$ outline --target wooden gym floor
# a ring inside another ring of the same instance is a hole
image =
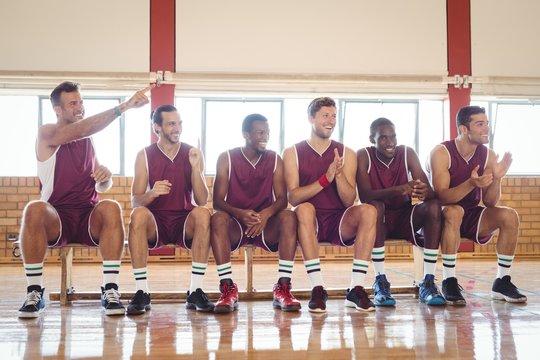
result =
[[[540,260],[516,260],[512,268],[513,281],[529,299],[526,305],[492,301],[489,296],[492,281],[496,272],[496,261],[463,259],[458,261],[457,272],[468,304],[464,307],[428,307],[409,294],[398,295],[396,308],[379,308],[373,313],[362,313],[343,306],[343,298],[329,299],[327,314],[312,314],[307,311],[307,300],[302,300],[303,310],[298,313],[285,313],[273,309],[270,301],[240,302],[239,312],[223,315],[205,314],[186,310],[181,302],[154,302],[152,311],[142,316],[108,317],[102,314],[98,301],[79,301],[61,308],[58,302],[48,302],[44,313],[37,319],[23,320],[17,318],[17,310],[24,299],[26,284],[21,265],[0,265],[1,290],[0,295],[0,359],[156,359],[179,358],[214,359],[240,358],[261,359],[367,359],[372,358],[537,359],[537,344],[540,338]],[[188,286],[190,265],[165,263],[149,265],[149,286],[154,291],[185,290]],[[93,291],[100,287],[101,269],[99,264],[74,265],[74,282],[77,291]],[[323,275],[328,288],[348,287],[351,263],[347,262],[323,262]],[[387,275],[393,286],[410,285],[413,281],[412,262],[387,261]],[[254,265],[255,288],[269,289],[275,280],[277,264],[265,262]],[[45,292],[58,291],[60,267],[55,265],[45,265]],[[293,288],[310,288],[302,263],[297,262],[294,269]],[[130,263],[123,263],[121,271],[121,289],[134,290]],[[216,267],[210,264],[205,281],[206,291],[217,291]],[[241,290],[244,286],[243,263],[234,263],[233,275]],[[368,285],[374,280],[371,265]],[[441,278],[441,266],[439,262],[437,276]]]

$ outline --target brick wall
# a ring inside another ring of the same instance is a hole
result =
[[[508,177],[502,181],[502,195],[500,205],[509,206],[515,208],[519,214],[521,222],[519,242],[517,252],[518,256],[540,256],[540,177]],[[6,240],[9,233],[18,234],[23,209],[27,202],[39,198],[38,180],[34,177],[0,177],[0,262],[4,263],[15,262],[20,262],[20,258],[12,257],[12,244]],[[124,210],[124,221],[127,228],[131,208],[130,195],[132,177],[114,177],[114,187],[107,194],[103,194],[102,198],[109,198],[117,200]],[[409,258],[413,255],[410,246],[401,242],[387,243],[387,257]],[[351,249],[336,247],[322,247],[321,252],[321,258],[350,259],[352,253]],[[73,258],[77,261],[99,261],[99,256],[96,249],[75,249]],[[150,261],[182,260],[190,261],[189,253],[185,250],[177,249],[174,255],[151,257]],[[475,245],[471,256],[492,256],[495,252],[495,241],[485,246]],[[260,249],[256,249],[253,254],[260,259],[274,259],[275,255],[266,253]],[[49,250],[48,262],[58,261],[58,250]],[[237,252],[232,259],[242,259],[244,252]],[[212,177],[207,177],[207,183],[210,189],[212,185]],[[210,201],[208,207],[213,206]]]

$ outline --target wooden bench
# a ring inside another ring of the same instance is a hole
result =
[[[83,245],[74,243],[59,248],[60,254],[61,267],[60,292],[49,292],[49,299],[52,301],[60,301],[60,305],[65,305],[74,300],[93,300],[100,299],[100,292],[76,292],[72,282],[73,266],[73,250],[77,248],[87,248]],[[246,289],[238,293],[241,300],[272,299],[272,289],[266,290],[258,290],[253,287],[253,246],[248,245],[244,247],[244,259],[246,279]],[[423,249],[416,246],[413,247],[414,267],[414,282],[409,286],[393,286],[391,291],[395,294],[411,294],[416,295],[418,291],[417,287],[419,282],[423,277]],[[152,292],[152,299],[159,300],[186,300],[186,292],[180,291],[171,291],[169,292]],[[299,299],[309,299],[311,295],[311,289],[293,289],[294,295]],[[346,288],[327,288],[328,296],[344,296]],[[131,299],[135,292],[122,291],[122,299]],[[13,253],[15,254],[19,251],[20,241],[13,242]],[[207,292],[210,298],[217,298],[220,294],[216,292]],[[370,286],[365,289],[369,294],[373,294]],[[323,246],[330,246],[332,245],[320,244]],[[127,249],[127,241],[124,244]]]

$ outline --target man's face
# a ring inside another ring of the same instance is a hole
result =
[[[461,130],[463,135],[468,137],[469,141],[474,144],[489,144],[489,122],[486,114],[479,113],[471,116],[471,120],[468,128],[462,125]]]
[[[155,125],[157,130],[159,134],[159,137],[171,143],[175,144],[180,142],[180,137],[182,130],[182,122],[179,113],[176,111],[169,112],[161,112],[162,122],[162,126]]]
[[[60,96],[60,105],[54,106],[54,109],[57,115],[57,118],[72,123],[83,119],[85,111],[82,98],[80,92],[62,92]]]
[[[265,152],[269,137],[270,132],[268,122],[256,120],[251,123],[251,132],[244,132],[244,136],[246,140],[246,145],[252,148],[258,152]]]
[[[389,125],[383,125],[378,127],[376,132],[374,136],[370,136],[370,140],[375,146],[378,154],[383,157],[387,160],[391,160],[395,156],[395,152],[397,141],[395,130],[393,126]]]
[[[336,125],[336,108],[334,107],[323,106],[315,115],[315,117],[309,116],[309,120],[312,126],[312,132],[317,136],[321,138],[326,139],[330,138],[333,132]]]

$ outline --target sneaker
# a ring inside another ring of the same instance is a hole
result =
[[[385,274],[381,274],[376,276],[375,281],[373,285],[374,299],[374,304],[377,306],[395,306],[396,302],[394,298],[392,297],[390,289],[390,284],[387,279]]]
[[[315,286],[312,290],[311,298],[309,302],[308,307],[310,312],[318,313],[322,313],[326,312],[326,302],[328,298],[328,295],[325,289],[321,286]]]
[[[138,290],[130,301],[127,308],[127,315],[138,315],[142,314],[146,311],[151,311],[151,298],[150,294],[145,292],[142,290]]]
[[[428,305],[446,305],[446,302],[444,298],[440,293],[435,283],[434,274],[426,274],[424,279],[419,285],[419,298],[420,302],[425,303]]]
[[[500,300],[515,303],[522,303],[527,302],[527,297],[519,292],[517,288],[511,281],[511,276],[507,275],[502,278],[496,278],[492,286],[491,297],[496,300]]]
[[[458,284],[457,278],[452,277],[445,279],[442,283],[442,294],[448,305],[466,305],[466,301],[460,292],[464,289]]]
[[[368,296],[365,290],[362,286],[356,286],[350,290],[348,288],[345,302],[345,306],[349,307],[353,307],[357,310],[367,312],[375,310],[375,305],[370,301]]]
[[[195,292],[191,293],[188,290],[187,294],[186,305],[186,309],[190,309],[203,312],[210,312],[214,311],[214,304],[209,300],[207,296],[201,288],[197,288]]]
[[[104,286],[106,287],[101,287],[101,305],[106,315],[125,315],[125,308],[122,304],[120,298],[120,294],[118,291],[118,285],[113,283],[109,283]]]
[[[27,292],[26,299],[22,307],[18,311],[18,318],[34,318],[38,317],[45,307],[45,301],[43,297],[44,289],[37,285],[32,285],[27,287]]]
[[[220,289],[221,295],[219,299],[216,303],[214,309],[214,313],[229,313],[234,311],[238,309],[238,292],[237,285],[230,279],[225,279],[220,281]]]
[[[290,278],[281,277],[278,281],[274,286],[273,291],[273,304],[274,308],[279,308],[283,311],[297,311],[301,309],[301,303],[290,293],[291,287],[291,283]]]

